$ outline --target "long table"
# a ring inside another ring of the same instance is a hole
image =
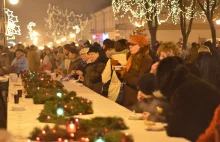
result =
[[[75,83],[69,82],[63,82],[65,88],[69,91],[76,91],[78,96],[81,96],[88,99],[92,101],[93,103],[94,114],[88,115],[83,115],[79,118],[90,118],[98,116],[115,116],[122,117],[125,121],[125,122],[129,129],[125,131],[132,135],[135,141],[136,142],[187,142],[187,140],[180,138],[172,138],[167,136],[165,131],[157,131],[159,132],[151,131],[147,131],[143,120],[128,120],[128,118],[133,112],[123,107],[108,99],[103,97],[84,86],[81,86]],[[23,89],[23,86],[17,86],[17,84],[21,84],[21,79],[17,83],[9,82],[9,91],[8,114],[8,132],[10,132],[15,140],[15,142],[26,142],[27,138],[34,127],[42,127],[46,125],[45,123],[41,123],[36,119],[39,115],[40,111],[43,109],[43,105],[37,105],[33,104],[33,99],[25,99],[24,96],[19,100],[19,104],[14,104],[14,99],[11,94],[11,93],[15,92],[19,89]],[[24,111],[12,111],[15,109],[20,108],[18,107],[24,108]],[[54,124],[49,124],[52,125]]]

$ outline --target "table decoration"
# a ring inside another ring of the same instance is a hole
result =
[[[61,124],[60,126],[57,125],[52,128],[51,128],[47,125],[42,129],[38,128],[34,128],[32,132],[29,137],[29,141],[55,141],[70,142],[72,141],[85,142],[133,142],[133,140],[132,136],[127,133],[124,133],[119,130],[125,130],[129,128],[125,125],[125,124],[122,118],[114,117],[96,117],[90,120],[84,119],[80,119],[71,117],[67,122],[66,126],[64,128]],[[79,126],[77,129],[77,125]]]

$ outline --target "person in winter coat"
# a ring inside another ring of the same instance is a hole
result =
[[[71,45],[69,44],[65,44],[63,47],[63,52],[65,56],[65,58],[61,65],[61,68],[64,69],[69,70],[69,68],[71,60],[70,61],[68,54],[69,56],[69,52],[71,48]]]
[[[212,41],[207,41],[203,44],[208,47],[209,47],[210,51],[212,54],[212,55],[217,61],[220,67],[220,52],[219,52],[215,49],[217,48],[213,46],[211,42]]]
[[[126,64],[126,67],[121,70],[120,73],[125,82],[124,91],[123,106],[129,109],[131,109],[131,106],[135,104],[137,101],[137,92],[138,94],[137,84],[139,80],[145,72],[149,72],[153,61],[152,60],[148,53],[149,51],[148,42],[144,35],[133,35],[129,41],[128,40],[130,52],[127,54],[128,60]]]
[[[69,58],[71,61],[69,66],[68,73],[70,73],[75,72],[79,65],[81,60],[79,56],[78,57],[78,52],[76,48],[71,48],[69,51],[69,55],[68,53]]]
[[[209,48],[207,46],[203,45],[199,48],[198,53],[199,51],[198,58],[195,60],[195,64],[200,71],[202,75],[202,79],[210,83],[217,88],[220,89],[220,67],[217,61],[212,55]]]
[[[143,85],[147,86],[145,87],[146,91],[144,92],[149,92],[146,94],[138,93],[137,99],[140,101],[146,98],[145,95],[153,95],[153,92],[157,90],[155,83],[156,85],[156,75],[155,77],[156,73],[157,67],[159,63],[160,62],[156,62],[156,63],[152,65],[150,73],[145,73],[144,78],[143,77],[142,82],[146,82]],[[161,43],[157,51],[157,55],[159,58],[159,60],[161,60],[167,57],[172,56],[177,56],[178,54],[178,46],[172,42],[163,42],[165,43]],[[140,82],[139,84],[141,84]]]
[[[168,113],[169,109],[169,104],[165,96],[164,96],[159,92],[161,91],[154,91],[154,90],[156,87],[156,82],[149,84],[149,80],[156,79],[152,76],[148,76],[146,73],[140,80],[138,83],[138,95],[140,96],[144,96],[141,100],[141,101],[136,104],[131,108],[134,110],[138,113],[143,113],[143,118],[149,121],[158,122],[166,122],[166,120],[165,118]]]
[[[1,124],[0,122],[0,129],[4,129],[2,128],[6,129],[7,127],[7,104],[5,103],[7,103],[2,94],[0,96],[0,116],[1,114],[0,120]]]
[[[0,65],[5,75],[6,74],[10,73],[10,58],[8,52],[9,54],[9,51],[7,47],[3,48],[3,49],[0,56]]]
[[[100,49],[94,46],[93,46],[89,48],[88,55],[89,53],[91,63],[90,63],[87,65],[85,77],[81,76],[80,77],[81,81],[84,81],[84,85],[86,86],[97,93],[99,93],[100,95],[102,88],[103,83],[102,85],[101,75],[104,69],[106,64],[105,59],[103,60],[101,56],[99,54]]]
[[[57,68],[55,60],[55,57],[50,48],[46,48],[44,49],[46,53],[46,57],[45,55],[42,65],[42,70],[45,71],[49,71],[53,72],[55,68],[56,69]]]
[[[115,49],[114,47],[115,52],[110,56],[108,57],[110,58],[108,61],[102,74],[102,81],[104,84],[110,82],[108,90],[108,98],[113,101],[116,101],[118,97],[120,90],[123,84],[122,85],[122,81],[115,70],[114,65],[115,67],[120,66],[125,66],[127,62],[126,56],[129,51],[128,48],[126,41],[127,40],[122,39],[120,40],[118,40],[115,44]],[[120,67],[119,68],[120,70]]]
[[[12,61],[11,66],[13,70],[14,68],[16,73],[21,73],[19,72],[28,70],[28,62],[27,58],[26,58],[23,50],[21,49],[17,49],[16,52],[16,56],[14,60]]]
[[[88,53],[89,49],[90,48],[83,48],[80,50],[80,54],[81,58],[80,63],[75,71],[74,70],[70,73],[78,79],[79,76],[85,76],[87,64],[90,62],[89,59],[90,61]]]
[[[107,58],[111,58],[111,57],[115,52],[115,41],[110,40],[104,44],[103,42],[103,50],[105,51]]]
[[[198,55],[198,50],[197,43],[193,42],[195,43],[192,43],[192,45],[189,51],[188,60],[189,63],[192,63],[197,59]]]
[[[208,127],[214,115],[214,112],[220,103],[220,93],[217,89],[190,73],[189,69],[186,66],[181,58],[177,57],[168,57],[159,62],[156,75],[158,88],[161,92],[168,100],[170,104],[169,112],[166,119],[167,123],[166,131],[168,136],[175,137],[182,137],[187,139],[191,141],[196,141],[200,134],[204,133],[206,128]]]
[[[36,51],[36,47],[33,45],[32,45],[27,53],[28,63],[29,69],[33,71],[39,71],[40,69],[40,56]]]

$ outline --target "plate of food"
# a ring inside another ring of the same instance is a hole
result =
[[[143,120],[143,116],[142,113],[135,113],[127,118],[130,120]]]
[[[150,121],[145,120],[147,121],[144,122],[147,128],[146,129],[146,130],[151,131],[161,131],[165,130],[165,126],[167,126],[167,124],[166,123],[162,123]]]

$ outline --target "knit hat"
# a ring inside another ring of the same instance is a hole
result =
[[[93,47],[90,47],[88,53],[93,52],[99,53],[100,51],[101,50],[97,47],[95,46],[91,46]]]
[[[153,95],[154,90],[156,87],[156,85],[155,80],[156,80],[154,75],[152,74],[146,74],[142,76],[138,83],[138,90],[147,95]]]
[[[87,54],[89,50],[89,48],[84,48],[80,50],[80,54]]]
[[[147,46],[148,44],[148,42],[145,36],[141,35],[133,35],[129,41],[127,42],[129,43],[143,46]]]

